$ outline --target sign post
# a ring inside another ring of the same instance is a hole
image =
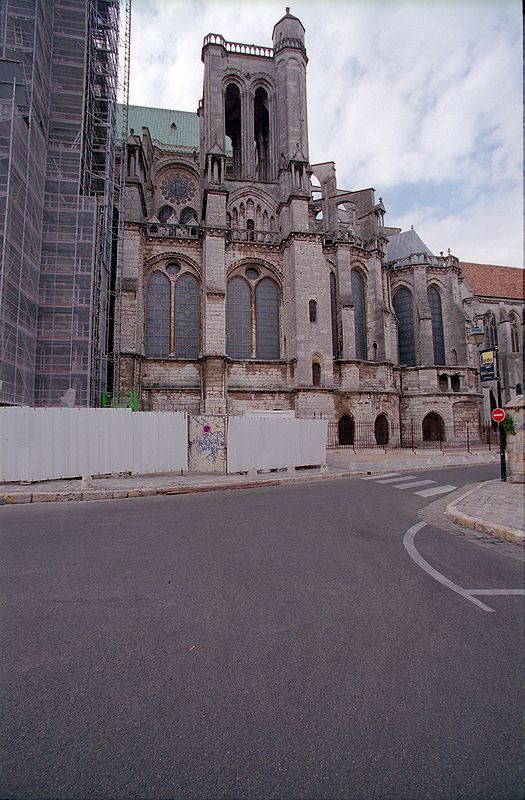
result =
[[[502,423],[505,418],[505,413],[503,409],[500,369],[499,369],[498,346],[479,351],[480,383],[494,381],[497,383],[498,407],[492,413],[492,419],[498,423],[499,431],[501,481],[507,481],[505,454],[506,435]],[[470,340],[477,346],[481,345],[486,337],[476,318],[475,317],[469,335]]]

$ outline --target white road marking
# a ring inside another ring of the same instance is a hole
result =
[[[377,483],[383,484],[396,482],[401,480],[405,481],[416,480],[418,476],[410,475],[399,475],[399,474],[395,477],[389,477],[384,480],[384,476],[380,476],[383,479],[377,480]]]
[[[429,479],[427,480],[423,480],[407,483],[409,484],[397,484],[392,488],[401,489],[405,489],[435,483],[435,481]]]
[[[525,589],[469,589],[468,592],[473,595],[512,595],[525,596]]]
[[[439,494],[450,492],[456,489],[457,487],[453,485],[446,485],[444,486],[439,486],[415,492],[415,494],[423,497],[427,497]]]
[[[419,522],[407,530],[404,536],[403,541],[404,546],[412,560],[423,570],[437,581],[448,588],[457,593],[483,610],[487,612],[495,613],[495,610],[473,597],[470,591],[451,581],[435,569],[420,555],[415,546],[414,541],[417,532],[427,525],[425,522]]]
[[[378,477],[385,478],[387,477],[400,475],[400,473],[393,472],[391,473],[379,474],[363,477],[360,479],[365,480],[377,480]]]

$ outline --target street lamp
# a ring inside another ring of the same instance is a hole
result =
[[[506,473],[505,448],[505,433],[502,422],[498,423],[500,452],[500,472],[502,481],[506,482],[507,478]],[[492,348],[495,354],[495,377],[497,384],[498,407],[502,409],[502,392],[499,365],[498,346],[496,345]],[[484,331],[475,321],[470,330],[469,338],[478,348],[484,342]]]
[[[478,347],[483,343],[484,339],[484,332],[477,323],[470,329],[469,337],[474,344]]]

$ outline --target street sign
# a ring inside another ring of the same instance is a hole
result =
[[[494,422],[500,423],[504,421],[506,415],[504,409],[500,408],[496,408],[492,411],[491,416]]]

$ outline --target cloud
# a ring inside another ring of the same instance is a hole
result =
[[[521,192],[522,90],[521,74],[520,7],[518,0],[442,0],[434,3],[318,0],[291,7],[307,28],[310,161],[335,160],[339,186],[350,190],[374,185],[389,210],[389,191],[395,198],[396,218],[388,217],[387,224],[398,225],[409,213],[415,225],[414,211],[406,189],[412,186],[420,204],[421,223],[443,232],[435,239],[446,240],[464,260],[474,260],[473,252],[484,252],[482,261],[521,264],[521,225],[515,200]],[[220,33],[228,40],[270,45],[273,25],[283,14],[282,2],[187,2],[183,0],[134,0],[132,43],[131,103],[195,111],[202,92],[201,46],[203,37],[210,32]],[[453,185],[454,209],[445,194]],[[476,232],[468,227],[477,222]],[[421,187],[429,192],[424,198]]]

